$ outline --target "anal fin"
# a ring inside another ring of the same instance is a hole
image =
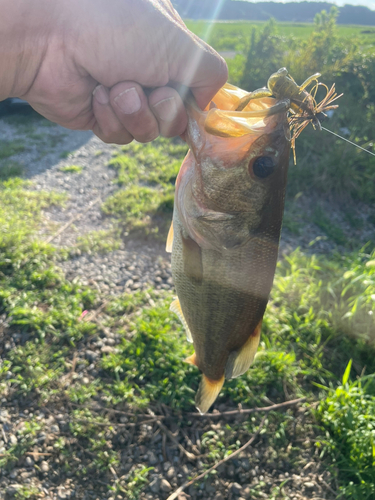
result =
[[[228,358],[225,371],[225,378],[230,379],[235,378],[241,375],[247,371],[253,361],[259,344],[262,321],[262,319],[258,324],[253,333],[242,347],[242,348],[236,351],[231,352]]]
[[[176,314],[179,318],[185,329],[187,337],[187,340],[192,343],[193,341],[191,333],[188,325],[183,314],[180,303],[178,298],[177,298],[171,303],[170,308],[170,310]]]
[[[195,400],[196,406],[200,413],[203,414],[207,412],[216,399],[220,392],[224,383],[225,378],[224,374],[220,380],[216,381],[210,379],[203,374],[202,379],[197,392]]]
[[[168,234],[167,238],[166,247],[166,252],[170,253],[172,252],[173,242],[174,233],[173,226],[173,221],[172,221]]]

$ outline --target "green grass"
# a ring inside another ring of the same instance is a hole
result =
[[[4,165],[0,166],[0,180],[3,181],[8,179],[12,177],[21,177],[24,171],[24,165],[14,161],[7,161]]]
[[[165,238],[171,222],[173,209],[174,185],[182,160],[187,151],[186,145],[178,140],[174,142],[160,138],[152,144],[145,144],[133,143],[122,148],[120,152],[116,152],[108,164],[109,167],[115,169],[117,173],[116,183],[123,188],[107,199],[102,208],[103,212],[116,218],[123,232],[140,231],[146,234],[160,235],[161,238]]]
[[[0,160],[3,159],[8,158],[16,154],[21,153],[25,150],[25,147],[23,141],[19,140],[15,140],[11,141],[4,141],[0,146]]]
[[[217,50],[240,50],[244,47],[246,40],[250,35],[253,28],[261,28],[267,23],[264,21],[235,21],[231,22],[219,21],[214,22],[206,21],[195,21],[187,20],[186,23],[188,28],[206,41]],[[375,42],[375,32],[367,33],[363,33],[364,29],[368,31],[369,27],[345,25],[338,25],[337,30],[340,37],[353,41],[353,39],[358,40],[362,46],[373,47]],[[301,40],[308,40],[314,29],[314,23],[301,23],[277,22],[278,33],[282,36],[291,36]]]
[[[104,230],[92,231],[88,233],[83,236],[78,237],[77,242],[77,246],[82,252],[89,253],[100,253],[102,254],[111,252],[118,249],[121,245],[121,241],[120,236],[118,231],[114,229]]]
[[[375,474],[374,470],[375,462],[375,412],[374,379],[372,374],[350,382],[349,378],[352,361],[350,361],[346,369],[341,382],[336,389],[332,387],[322,387],[328,394],[319,405],[316,414],[326,435],[318,444],[323,454],[328,453],[332,460],[332,471],[345,470],[345,480],[339,475],[341,495],[346,498],[353,498],[363,500],[369,500],[375,497]]]
[[[81,173],[83,169],[83,167],[78,165],[69,165],[61,167],[60,166],[60,171],[67,173]]]
[[[318,227],[324,231],[327,236],[333,240],[336,244],[343,245],[345,244],[347,240],[344,233],[340,227],[335,222],[331,221],[327,214],[321,206],[317,206],[314,211],[313,215],[312,220]]]
[[[62,195],[31,190],[32,184],[15,178],[0,182],[0,314],[6,316],[8,324],[4,343],[10,343],[0,363],[0,395],[12,401],[14,397],[50,407],[56,403],[69,409],[69,428],[64,435],[55,437],[51,446],[59,450],[60,467],[74,476],[83,478],[91,474],[102,474],[121,463],[121,448],[111,446],[113,431],[108,419],[94,411],[95,406],[128,408],[135,413],[164,404],[183,426],[185,412],[194,411],[194,398],[201,376],[198,369],[182,361],[193,352],[179,321],[168,309],[174,294],[152,290],[108,299],[101,324],[81,320],[83,311],[95,311],[100,305],[93,290],[65,279],[58,267],[58,260],[69,254],[37,240],[36,233],[42,220],[42,208],[65,202]],[[375,250],[370,245],[349,254],[316,257],[297,250],[279,262],[269,305],[265,315],[259,352],[251,369],[240,378],[226,382],[216,405],[254,407],[306,395],[308,404],[319,401],[314,420],[311,411],[307,424],[295,431],[317,441],[317,451],[331,468],[344,496],[358,500],[370,499],[375,478],[372,447],[373,419],[375,388],[371,375],[375,370],[374,346],[375,338]],[[186,148],[184,144],[161,140],[154,145],[130,145],[115,154],[108,166],[117,170],[118,191],[106,201],[103,209],[119,220],[119,229],[153,231],[158,218],[170,221],[174,184],[178,167]],[[301,467],[300,447],[288,447],[295,420],[292,413],[273,413],[267,419],[264,435],[270,450],[264,460],[273,469]],[[209,465],[239,447],[259,425],[259,417],[240,423],[228,423],[202,435],[202,450]],[[116,350],[98,355],[90,381],[79,378],[80,368],[92,363],[82,354],[91,343],[98,341],[106,327],[117,336]],[[31,421],[21,440],[1,457],[0,468],[10,468],[35,446],[38,422]],[[78,241],[80,251],[105,252],[118,248],[118,231],[116,227],[113,232],[90,233]],[[114,492],[135,500],[147,483],[150,469],[138,466],[131,469],[125,486],[116,481]],[[90,457],[89,461],[72,468],[74,453],[66,443],[77,438]],[[287,224],[291,230],[301,231],[301,219],[292,201],[288,201],[291,219]],[[328,215],[322,212],[317,219],[328,233],[333,230]],[[266,487],[261,481],[250,488],[255,499]],[[350,359],[353,359],[351,380],[342,374]],[[77,371],[72,376],[71,371],[76,354]],[[271,499],[282,494],[276,488]]]

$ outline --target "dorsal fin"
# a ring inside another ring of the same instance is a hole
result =
[[[177,298],[171,303],[170,308],[170,310],[176,314],[179,318],[185,329],[187,337],[187,340],[192,343],[193,341],[191,333],[188,325],[183,314],[180,303],[178,298]]]
[[[225,378],[230,379],[235,378],[241,375],[247,371],[253,361],[259,344],[262,321],[262,319],[258,324],[254,331],[246,342],[241,349],[231,352],[228,358],[225,371]]]
[[[166,252],[170,253],[172,252],[173,242],[174,233],[173,226],[173,221],[172,221],[168,234],[167,238],[166,247]]]

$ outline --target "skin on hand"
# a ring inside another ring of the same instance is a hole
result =
[[[226,63],[215,51],[188,30],[168,0],[64,0],[55,3],[48,0],[0,0],[1,12],[8,12],[4,20],[10,28],[0,33],[0,42],[5,49],[0,59],[4,76],[0,74],[0,98],[20,97],[28,101],[34,109],[50,120],[72,129],[92,129],[103,141],[125,144],[135,139],[141,142],[151,141],[159,135],[170,137],[183,134],[187,124],[187,118],[180,89],[188,86],[203,109],[227,79]]]

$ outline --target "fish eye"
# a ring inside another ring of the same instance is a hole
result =
[[[263,157],[259,157],[255,160],[252,168],[253,168],[254,175],[260,178],[265,178],[272,174],[274,170],[275,166],[275,164],[273,158],[268,156],[261,156]]]

